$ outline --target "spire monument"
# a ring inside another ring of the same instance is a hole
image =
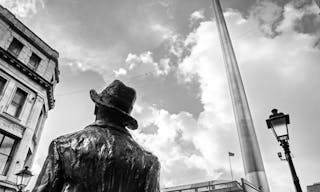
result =
[[[212,0],[213,7],[217,25],[219,33],[220,41],[223,52],[224,59],[232,102],[238,133],[244,168],[246,179],[253,184],[259,187],[264,192],[270,192],[269,187],[258,142],[249,107],[237,62],[229,34],[223,14],[220,2],[220,0]]]

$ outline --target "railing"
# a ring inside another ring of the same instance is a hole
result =
[[[241,182],[243,190],[243,192],[262,192],[259,188],[253,185],[253,184],[246,180],[242,178],[241,177]]]
[[[241,191],[242,192],[242,187],[240,183],[236,181],[207,181],[209,182],[204,182],[186,185],[179,186],[167,188],[162,189],[162,192],[239,192]]]

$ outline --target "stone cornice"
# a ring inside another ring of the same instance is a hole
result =
[[[12,14],[9,10],[5,8],[0,5],[0,19],[7,23],[9,26],[31,44],[39,50],[50,59],[54,61],[56,65],[55,70],[55,74],[57,82],[59,82],[59,72],[58,61],[59,53],[47,44],[40,38],[35,34],[26,26]]]
[[[46,89],[47,93],[48,102],[49,106],[49,110],[53,108],[55,102],[53,92],[53,84],[49,82],[41,76],[38,74],[32,69],[20,61],[18,59],[2,48],[0,46],[0,58],[7,62],[7,63],[11,65],[37,83]]]

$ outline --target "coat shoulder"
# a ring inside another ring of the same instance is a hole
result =
[[[145,151],[145,155],[148,163],[149,165],[149,167],[158,167],[159,170],[160,168],[160,162],[158,157],[152,153],[148,151],[144,150]]]
[[[54,139],[52,142],[53,143],[58,146],[61,147],[65,146],[66,147],[70,145],[71,143],[75,142],[80,143],[78,142],[82,142],[85,140],[100,137],[103,135],[101,130],[97,129],[95,126],[91,126],[89,125],[84,129],[71,133],[60,136]]]

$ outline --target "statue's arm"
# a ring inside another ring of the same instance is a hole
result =
[[[147,177],[145,189],[145,192],[160,192],[160,183],[159,185],[160,177],[160,163],[157,158],[156,158],[149,170]]]
[[[48,155],[45,161],[34,188],[32,192],[61,192],[64,183],[63,179],[61,163],[60,157],[57,149],[57,145],[55,140],[53,141],[52,141],[49,147],[49,150]]]

